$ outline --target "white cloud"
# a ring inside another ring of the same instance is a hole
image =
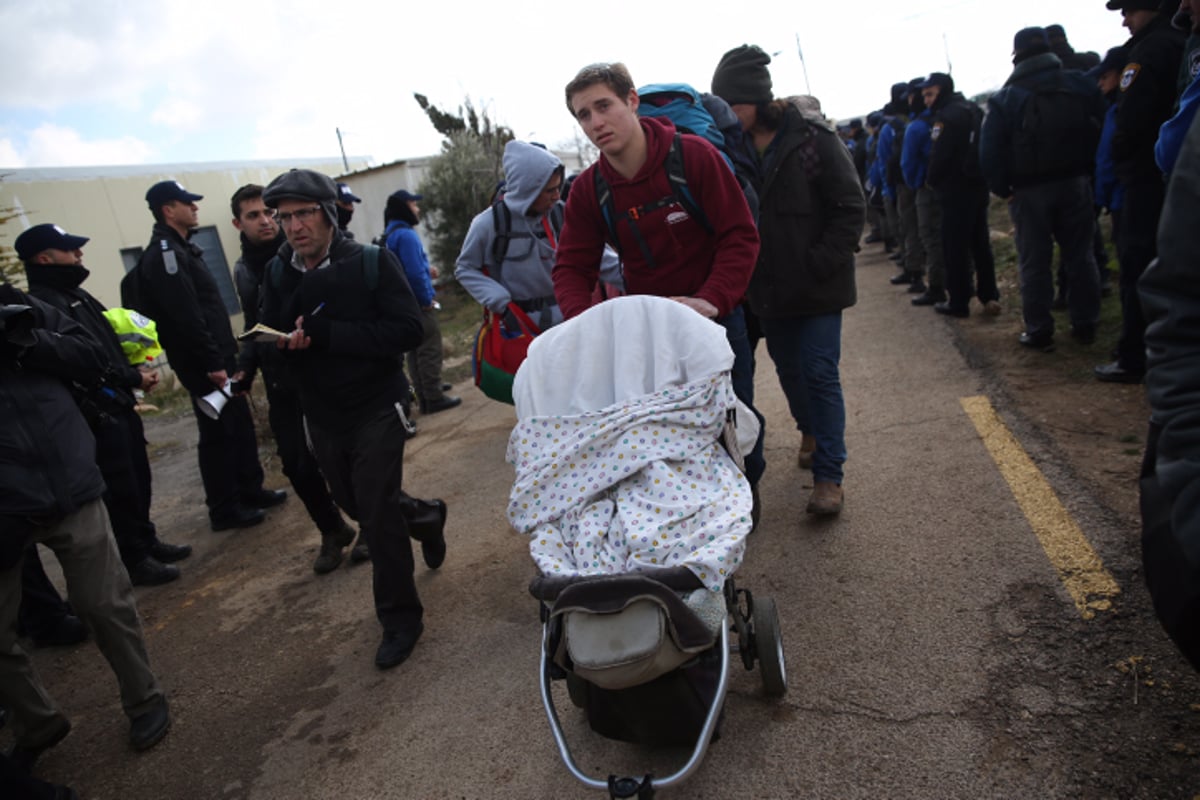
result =
[[[171,98],[159,105],[150,115],[150,121],[158,125],[177,130],[193,129],[199,126],[204,120],[204,111],[197,103],[181,98]]]
[[[42,111],[40,119],[76,126],[85,140],[98,138],[80,119],[102,114],[104,135],[116,143],[152,141],[167,161],[325,155],[337,153],[336,127],[347,132],[346,152],[384,160],[435,153],[439,138],[411,97],[418,90],[442,108],[454,109],[467,95],[495,121],[511,127],[517,135],[553,145],[571,139],[576,129],[562,101],[563,86],[581,65],[594,61],[625,60],[637,82],[684,81],[706,90],[721,52],[748,41],[778,54],[770,67],[778,95],[804,92],[804,76],[795,45],[799,34],[813,91],[831,116],[860,115],[882,104],[891,83],[945,68],[947,48],[954,61],[954,79],[967,94],[994,87],[1008,75],[1012,33],[1027,24],[1063,23],[1077,49],[1102,50],[1123,40],[1119,15],[1094,4],[1056,4],[1053,19],[1044,0],[863,0],[848,4],[818,4],[765,0],[754,15],[730,15],[727,1],[697,0],[684,18],[675,4],[615,1],[601,13],[586,5],[531,1],[516,16],[509,5],[471,3],[393,4],[344,0],[333,10],[325,0],[291,0],[286,5],[213,0],[200,4],[137,0],[40,0],[35,3],[0,2],[0,69],[20,78],[0,83],[0,115]],[[677,45],[664,47],[664,31]]]
[[[155,149],[145,142],[132,136],[128,136],[112,139],[87,139],[74,129],[47,123],[29,132],[23,145],[14,143],[12,139],[0,139],[0,163],[6,166],[39,167],[136,164],[153,162],[155,155]]]
[[[12,168],[18,168],[26,166],[24,159],[20,156],[16,147],[10,138],[0,139],[0,165]]]

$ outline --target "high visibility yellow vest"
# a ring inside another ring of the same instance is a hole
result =
[[[137,366],[152,360],[163,353],[157,338],[156,322],[133,310],[124,308],[113,308],[105,311],[104,315],[116,333],[124,354],[131,365]]]

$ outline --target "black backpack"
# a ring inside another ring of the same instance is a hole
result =
[[[1013,138],[1013,183],[1024,183],[1090,173],[1100,132],[1090,114],[1088,98],[1067,86],[1064,74],[1058,73],[1053,82],[1032,89],[1023,107],[1021,117]]]

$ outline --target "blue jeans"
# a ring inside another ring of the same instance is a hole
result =
[[[798,429],[816,439],[816,449],[813,455],[813,472],[815,481],[842,483],[846,451],[844,438],[845,410],[839,371],[842,314],[838,312],[831,314],[761,320],[769,354],[776,365],[776,371]]]
[[[753,487],[757,484],[765,470],[764,444],[765,428],[765,420],[754,406],[754,362],[743,311],[740,305],[727,316],[716,321],[726,329],[727,339],[734,354],[734,362],[731,374],[731,380],[734,392],[738,399],[749,406],[759,421],[760,431],[753,449],[744,456],[746,478]]]

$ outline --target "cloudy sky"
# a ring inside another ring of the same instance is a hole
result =
[[[797,41],[803,50],[809,86],[830,115],[841,118],[864,114],[885,102],[890,83],[947,68],[947,55],[958,87],[968,95],[1001,85],[1010,70],[1011,34],[1024,25],[1062,23],[1076,49],[1102,52],[1127,38],[1118,13],[1104,10],[1104,0],[789,0],[658,2],[467,2],[387,3],[365,2],[177,0],[0,0],[0,59],[6,79],[0,87],[0,167],[77,166],[336,156],[340,128],[348,155],[370,156],[375,163],[436,153],[440,140],[412,98],[419,91],[441,107],[455,108],[467,97],[521,137],[560,147],[573,141],[577,130],[565,107],[561,89],[579,67],[591,62],[623,60],[638,83],[689,82],[706,91],[719,56],[731,47],[751,42],[776,55],[771,68],[777,96],[807,92]]]

